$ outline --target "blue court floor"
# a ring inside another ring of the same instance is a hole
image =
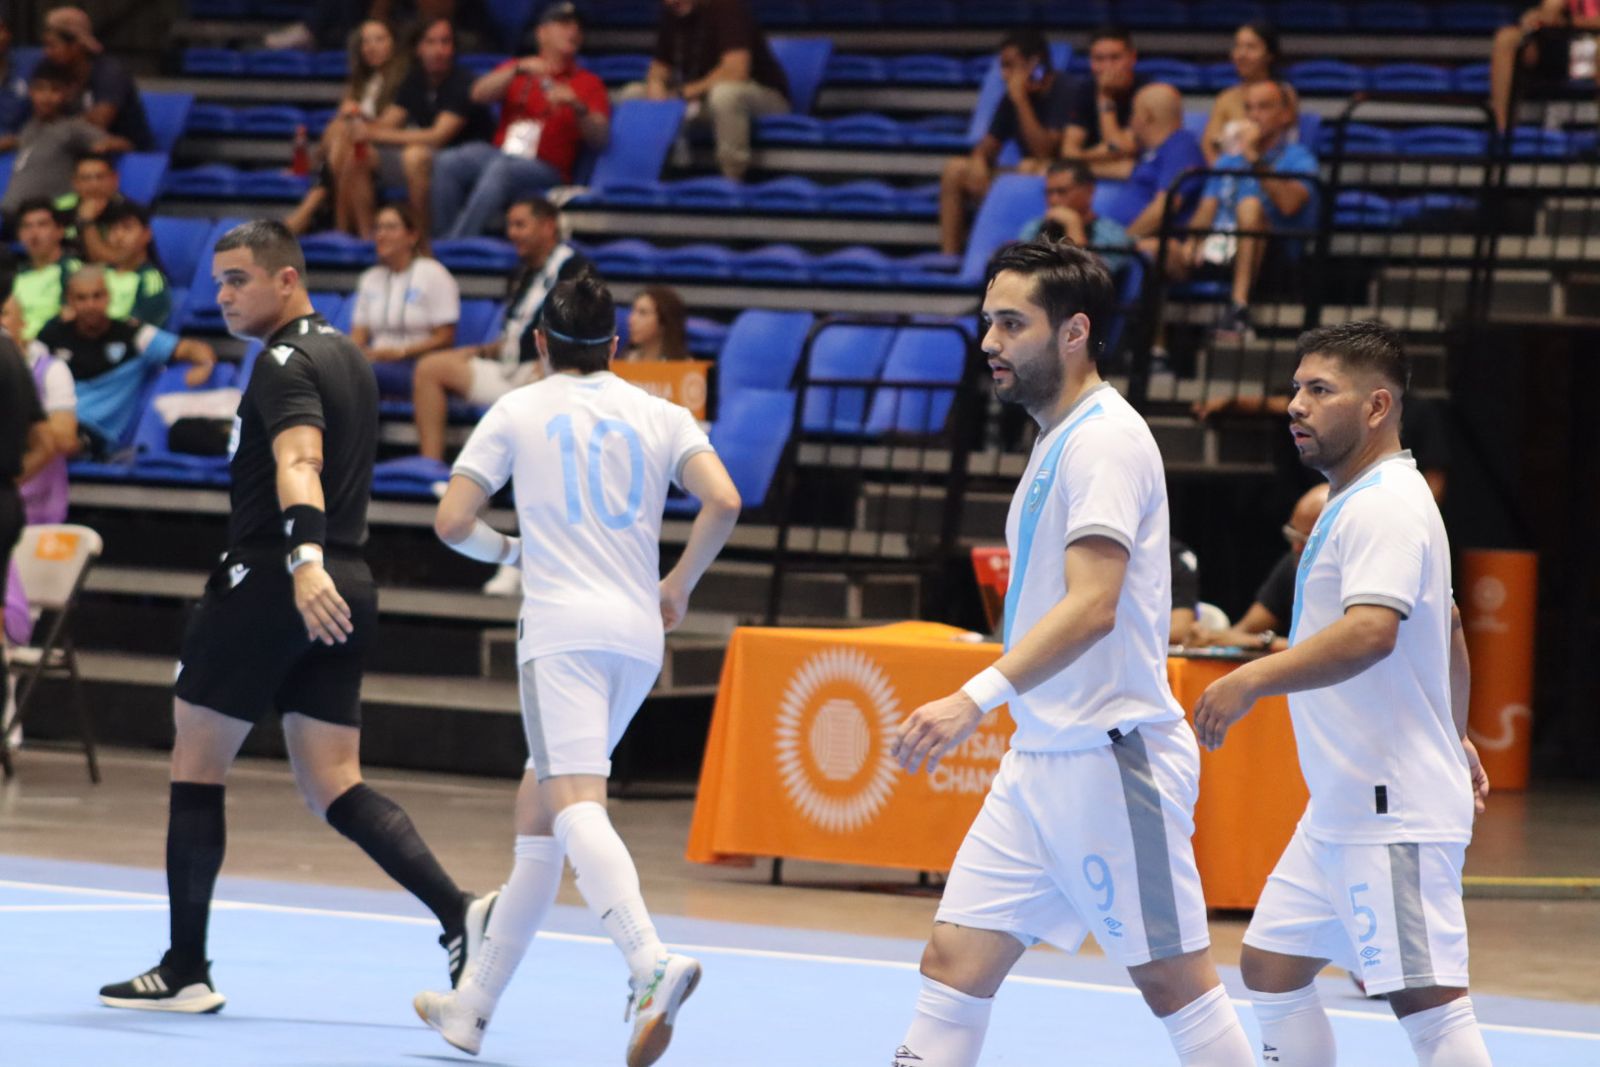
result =
[[[164,876],[157,871],[0,855],[0,1064],[12,1067],[177,1067],[188,1065],[331,1067],[469,1062],[416,1020],[409,1003],[414,991],[445,986],[445,964],[432,921],[403,893],[222,878],[212,924],[213,977],[230,1002],[219,1015],[194,1017],[118,1011],[97,1004],[98,985],[132,976],[155,962],[166,943]],[[837,1067],[885,1064],[903,1032],[917,988],[915,942],[662,917],[658,924],[668,941],[704,961],[705,979],[685,1010],[664,1066]],[[506,995],[477,1063],[548,1067],[588,1067],[622,1063],[626,985],[621,959],[581,909],[558,907]],[[1104,961],[1032,951],[998,997],[983,1064],[1142,1067],[1174,1063],[1165,1034],[1120,973]],[[1498,1067],[1593,1067],[1600,1062],[1600,1006],[1475,996]],[[1388,1067],[1413,1063],[1403,1033],[1382,1005],[1361,1000],[1347,984],[1328,979],[1325,988],[1345,1067]]]

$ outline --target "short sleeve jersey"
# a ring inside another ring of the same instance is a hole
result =
[[[1013,499],[1007,522],[1007,542],[1014,563],[1005,605],[1005,647],[1009,649],[1066,596],[1065,549],[1087,536],[1106,536],[1130,553],[1113,631],[1082,653],[1075,662],[1011,701],[1010,712],[1017,726],[1011,746],[1024,751],[1068,751],[1110,744],[1112,730],[1124,733],[1144,722],[1177,720],[1184,714],[1168,688],[1166,666],[1172,598],[1169,520],[1164,471],[1158,447],[1144,419],[1107,383],[1081,396],[1061,423],[1037,441],[1026,471]]]
[[[1066,121],[1066,126],[1076,126],[1084,129],[1087,135],[1083,147],[1090,148],[1100,144],[1103,138],[1101,130],[1098,90],[1092,77],[1085,75],[1077,79],[1070,98],[1071,102]],[[1116,101],[1114,106],[1119,126],[1126,129],[1132,114],[1132,101],[1138,90],[1146,84],[1148,79],[1136,74],[1133,86],[1127,94]]]
[[[276,463],[271,443],[283,431],[300,426],[313,426],[322,432],[324,464],[321,476],[330,545],[356,549],[364,543],[378,428],[378,389],[372,369],[358,348],[317,313],[292,320],[266,339],[240,403],[231,462],[230,548],[281,547],[285,536],[276,484]]]
[[[1073,105],[1071,82],[1065,75],[1057,74],[1047,87],[1028,95],[1037,119],[1045,129],[1058,133],[1065,127]],[[1001,101],[990,124],[988,133],[1002,144],[1014,140],[1020,141],[1021,125],[1016,105],[1007,94]],[[1024,155],[1029,154],[1024,146]]]
[[[684,83],[699,81],[718,65],[729,51],[749,51],[751,58],[751,81],[789,96],[787,77],[760,28],[747,0],[700,0],[685,14],[677,14],[664,7],[652,58],[668,67]]]
[[[1395,647],[1389,655],[1343,683],[1290,694],[1289,701],[1301,767],[1311,797],[1302,826],[1315,838],[1336,843],[1466,842],[1471,838],[1473,806],[1468,765],[1453,722],[1450,698],[1451,578],[1448,540],[1434,499],[1408,452],[1387,456],[1331,499],[1310,534],[1298,567],[1290,645],[1301,644],[1340,619],[1352,605],[1381,605],[1402,615]]]
[[[113,105],[116,113],[107,132],[131,141],[136,151],[147,151],[154,148],[154,140],[137,86],[127,69],[115,58],[103,54],[93,59],[87,84],[79,104],[85,112],[99,104],[108,103]]]
[[[513,124],[524,121],[540,123],[536,152],[537,158],[558,170],[565,181],[570,181],[582,146],[582,135],[578,113],[573,107],[553,105],[547,98],[546,88],[559,84],[569,86],[589,112],[604,116],[610,115],[609,97],[603,82],[589,70],[574,66],[562,73],[540,77],[521,72],[516,73],[508,85],[502,100],[499,125],[492,141],[498,146],[503,145],[508,131]],[[507,60],[498,70],[513,70],[516,60]]]
[[[371,345],[381,348],[399,348],[425,341],[434,328],[458,322],[460,315],[459,285],[447,268],[431,257],[416,257],[405,271],[396,272],[381,264],[373,266],[362,273],[358,282],[353,324],[371,330]]]
[[[97,337],[85,337],[73,325],[58,318],[48,322],[38,335],[38,341],[67,365],[75,381],[79,422],[109,443],[123,441],[139,414],[138,399],[152,371],[168,361],[180,340],[174,335],[131,319],[111,320],[105,332]]]
[[[1135,194],[1127,198],[1130,204],[1148,205],[1156,196],[1166,192],[1178,176],[1188,170],[1204,170],[1207,164],[1198,139],[1186,129],[1178,128],[1158,146],[1144,153],[1137,161],[1127,181]],[[1197,178],[1178,187],[1180,204],[1173,215],[1178,222],[1186,222],[1198,205],[1203,182]]]
[[[442,82],[435,88],[420,67],[414,67],[398,88],[393,103],[406,112],[408,126],[425,129],[431,128],[442,113],[454,114],[463,120],[463,127],[448,144],[453,145],[474,141],[488,141],[494,136],[495,124],[488,110],[472,101],[470,94],[473,78],[464,68],[457,65],[452,67]]]
[[[1275,619],[1274,628],[1281,630],[1286,629],[1292,617],[1295,591],[1295,577],[1297,566],[1297,559],[1293,552],[1285,552],[1275,564],[1256,592],[1254,600],[1267,610]]]
[[[110,300],[109,315],[115,319],[132,318],[157,327],[165,327],[171,315],[172,305],[171,289],[163,272],[152,263],[148,262],[133,270],[107,269],[105,273]]]
[[[1237,204],[1246,197],[1260,198],[1274,225],[1281,227],[1306,228],[1316,223],[1317,199],[1314,187],[1308,186],[1313,193],[1293,216],[1281,216],[1272,200],[1264,194],[1260,178],[1225,175],[1215,175],[1207,180],[1202,199],[1217,198],[1218,206],[1213,225],[1217,230],[1230,231],[1237,228]],[[1318,169],[1317,160],[1310,150],[1297,142],[1285,142],[1263,156],[1272,174],[1316,176]],[[1240,154],[1221,157],[1214,166],[1218,170],[1249,170],[1250,163]]]
[[[680,482],[685,462],[712,447],[687,410],[649,394],[607,371],[581,376],[558,374],[515,390],[497,401],[476,427],[452,470],[492,494],[511,481],[522,542],[523,605],[519,627],[519,660],[571,651],[610,651],[655,664],[662,661],[664,638],[659,606],[659,542],[664,504],[670,482]]]

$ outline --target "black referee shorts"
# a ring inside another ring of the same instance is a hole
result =
[[[325,565],[339,592],[351,609],[353,632],[345,644],[329,646],[311,640],[294,602],[292,576],[286,571],[284,551],[230,554],[211,575],[204,595],[185,632],[175,693],[183,700],[253,724],[267,711],[294,712],[337,725],[360,726],[360,684],[367,652],[377,632],[377,598],[369,567],[360,556],[329,549]]]

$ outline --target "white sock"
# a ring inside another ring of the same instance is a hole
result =
[[[1400,1021],[1407,1033],[1418,1059],[1419,1067],[1491,1067],[1491,1060],[1476,1019],[1470,997],[1463,996],[1444,1005],[1404,1017]]]
[[[458,996],[486,1019],[490,1016],[557,896],[564,865],[562,847],[554,837],[518,835],[516,839],[514,867],[493,908],[480,951],[472,957],[458,986]]]
[[[553,829],[576,873],[577,886],[588,907],[623,954],[633,977],[642,978],[651,974],[663,947],[643,902],[636,867],[601,804],[587,800],[567,807],[557,815]]]
[[[893,1061],[894,1067],[975,1067],[983,1044],[994,999],[972,996],[938,982],[924,975],[913,1021]]]
[[[1251,1067],[1255,1062],[1254,1051],[1241,1025],[1236,1011],[1223,986],[1218,985],[1176,1012],[1162,1019],[1182,1067]]]
[[[1262,1062],[1280,1067],[1332,1067],[1336,1062],[1336,1048],[1331,1026],[1314,984],[1301,989],[1286,993],[1268,993],[1251,991],[1250,995],[1261,1031],[1263,1050]]]

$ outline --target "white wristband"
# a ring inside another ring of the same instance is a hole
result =
[[[1007,704],[1017,696],[1013,686],[996,667],[990,667],[971,678],[961,688],[964,693],[977,704],[981,711],[986,713],[1003,704]]]
[[[508,563],[514,561],[520,549],[520,539],[509,537],[491,528],[481,519],[477,519],[467,537],[458,542],[448,543],[450,548],[466,557],[486,563]]]

